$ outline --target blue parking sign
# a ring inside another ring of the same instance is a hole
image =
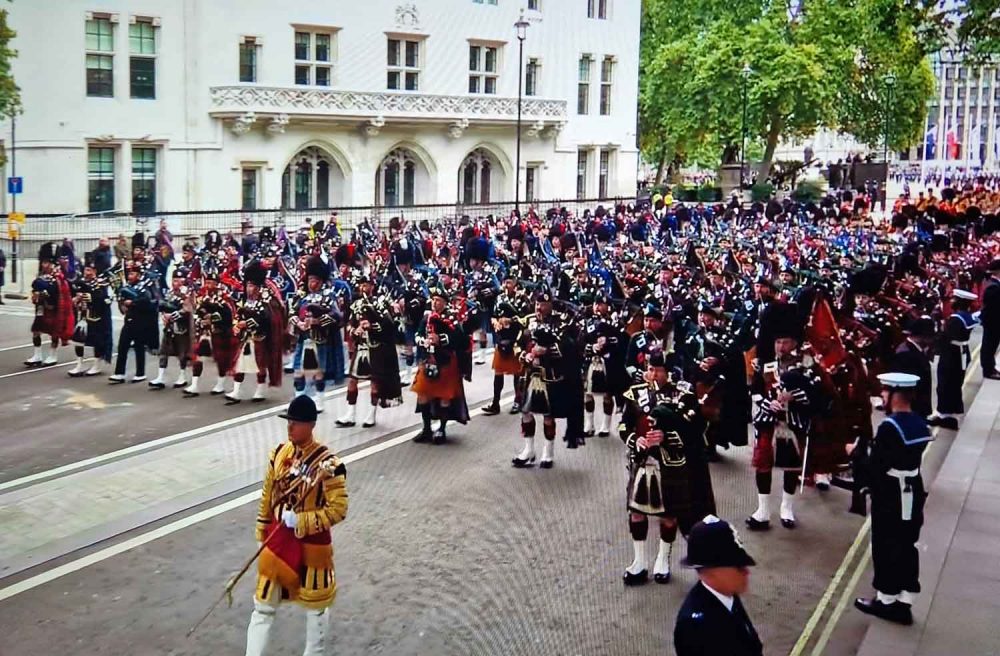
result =
[[[23,177],[8,177],[8,193],[12,195],[21,194],[23,190]]]

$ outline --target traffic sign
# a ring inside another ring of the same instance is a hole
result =
[[[18,238],[18,228],[17,224],[9,223],[8,226],[8,238],[13,240]]]
[[[23,193],[23,177],[17,176],[19,177],[8,177],[8,194],[14,195]]]
[[[22,224],[25,223],[26,217],[25,213],[21,212],[10,212],[8,215],[8,219],[10,222],[14,222]]]

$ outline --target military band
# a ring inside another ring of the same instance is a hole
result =
[[[368,219],[348,229],[320,221],[291,235],[279,225],[239,242],[214,230],[183,246],[176,262],[172,244],[135,235],[131,256],[111,269],[87,253],[79,275],[67,263],[75,256],[48,243],[39,254],[39,274],[32,286],[35,309],[31,367],[56,363],[55,348],[72,339],[78,358],[69,376],[97,376],[112,359],[112,316],[116,307],[123,319],[111,383],[124,383],[130,350],[136,355],[134,382],[145,379],[145,350],[158,354],[158,371],[149,389],[179,388],[188,399],[198,397],[207,359],[215,370],[212,392],[229,405],[250,401],[271,399],[290,368],[296,402],[307,417],[323,413],[329,384],[347,383],[335,426],[375,427],[378,409],[400,404],[408,385],[421,423],[414,442],[441,444],[471,418],[465,388],[480,364],[491,363],[492,388],[481,414],[499,415],[507,378],[513,379],[510,413],[519,415],[520,441],[512,469],[554,468],[558,419],[566,422],[566,448],[618,434],[627,466],[626,508],[634,552],[623,578],[626,586],[670,581],[672,546],[716,507],[711,466],[726,450],[751,445],[758,506],[745,522],[749,530],[769,530],[774,508],[784,529],[797,528],[796,497],[813,486],[824,493],[854,465],[855,488],[870,491],[877,598],[857,605],[866,612],[903,622],[919,586],[915,551],[924,494],[918,457],[931,437],[926,423],[954,431],[963,412],[962,385],[971,360],[970,335],[979,323],[980,298],[997,296],[995,216],[966,212],[924,214],[906,204],[888,221],[875,221],[864,206],[838,206],[834,199],[820,206],[787,201],[763,221],[765,206],[700,208],[623,204],[575,217],[564,208],[486,217],[449,217],[435,223],[392,218],[384,234]],[[263,576],[251,632],[259,645],[274,605],[282,599],[307,599],[317,609],[332,599],[332,568],[311,566],[323,582],[304,592],[275,572]],[[313,533],[303,523],[340,521],[301,499],[262,506],[262,531],[282,523],[303,540]],[[288,474],[288,461],[308,462],[311,454],[287,445],[273,453],[264,492]],[[659,528],[657,554],[650,566],[646,545],[651,516]],[[772,504],[774,470],[780,471],[781,503]],[[984,308],[983,325],[993,331],[998,320]],[[888,415],[873,431],[873,405]],[[166,378],[173,358],[180,368],[176,378]],[[83,362],[88,347],[95,359],[89,370]],[[916,228],[936,220],[939,232]],[[936,357],[936,390],[930,374]]]

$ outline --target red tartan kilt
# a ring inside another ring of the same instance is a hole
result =
[[[753,469],[758,472],[767,472],[773,469],[775,459],[773,441],[773,428],[769,427],[758,431],[753,447],[751,464]]]
[[[419,396],[432,399],[447,401],[462,397],[464,392],[461,375],[458,364],[457,358],[453,355],[446,366],[441,367],[438,377],[434,379],[428,378],[425,374],[425,367],[423,363],[418,368],[411,390]]]
[[[212,354],[211,357],[216,362],[220,375],[225,375],[229,373],[235,365],[239,343],[236,337],[229,333],[215,335],[214,333],[211,337]]]
[[[495,350],[493,355],[492,366],[493,370],[496,375],[520,375],[522,371],[522,363],[515,353],[506,354],[502,354],[499,350]]]
[[[31,326],[31,332],[52,335],[55,327],[57,323],[54,316],[47,313],[42,315],[37,315],[34,319]]]

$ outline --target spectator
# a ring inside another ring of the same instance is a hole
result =
[[[0,247],[0,305],[5,304],[3,300],[2,288],[5,284],[5,279],[6,257],[2,247]]]
[[[124,262],[129,259],[131,252],[131,247],[129,242],[126,238],[124,234],[119,234],[117,241],[114,247],[114,253],[115,259],[119,262]]]

